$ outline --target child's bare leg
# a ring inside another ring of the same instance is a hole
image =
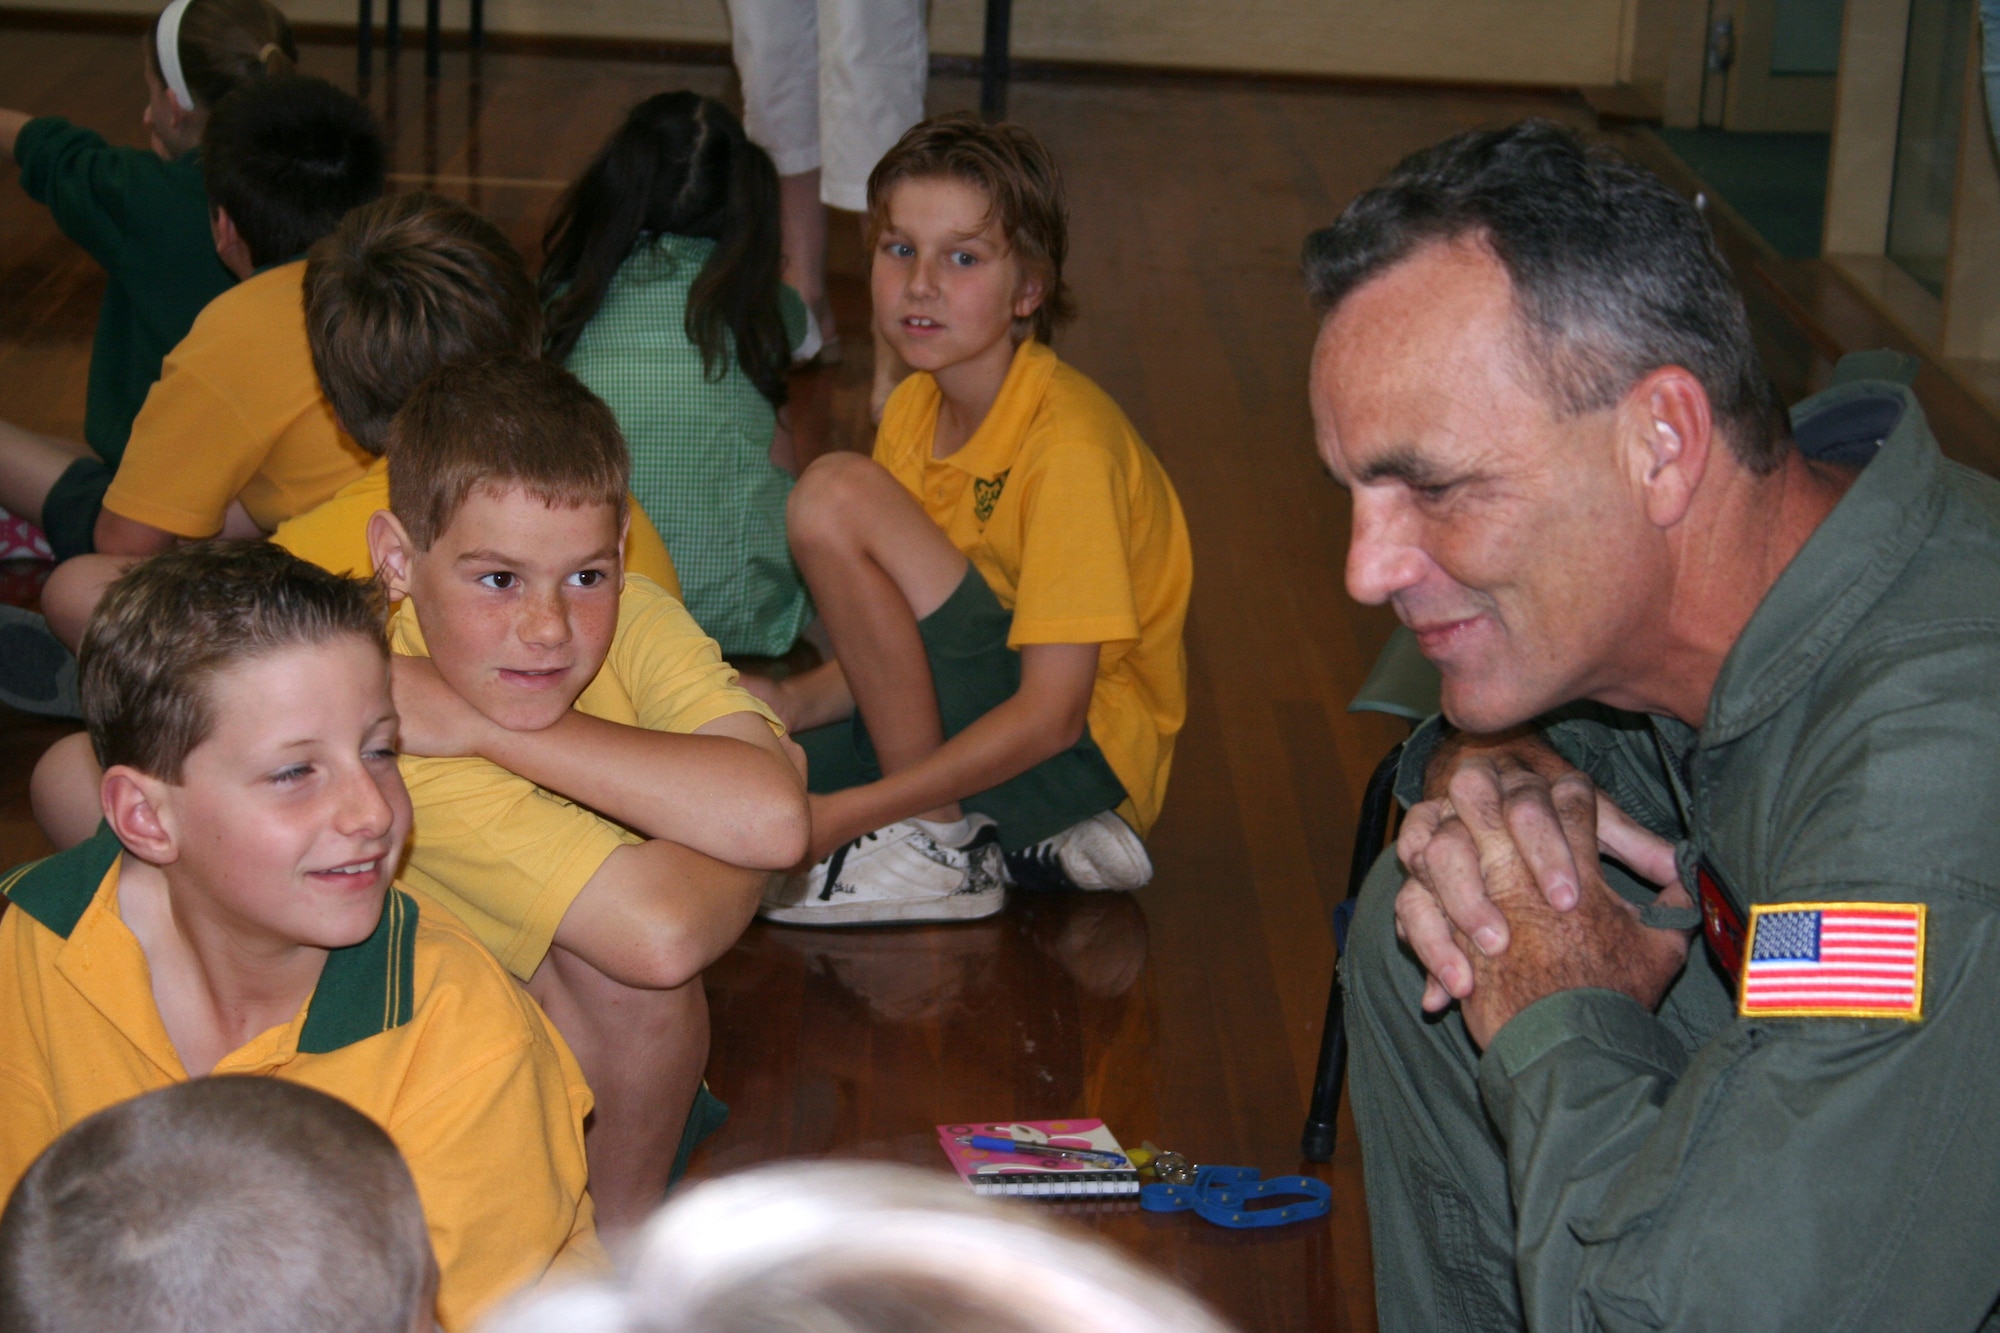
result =
[[[600,1227],[611,1232],[640,1225],[662,1202],[686,1117],[700,1083],[709,1049],[709,1018],[701,977],[667,990],[624,986],[562,946],[554,946],[527,986],[574,1052],[594,1096],[595,1110],[586,1138],[590,1185]]]
[[[51,488],[76,459],[90,454],[89,447],[81,442],[40,434],[0,420],[0,508],[40,525],[42,507]]]
[[[75,557],[58,565],[51,573],[42,592],[42,609],[52,631],[72,652],[77,651],[90,618],[109,585],[139,561],[141,557],[91,554]]]
[[[818,321],[822,338],[831,343],[836,338],[826,288],[827,215],[820,196],[821,171],[816,169],[779,177],[781,234],[784,256],[782,274],[784,281],[795,289]]]
[[[99,794],[102,773],[86,733],[79,732],[59,740],[46,751],[36,765],[30,783],[31,805],[36,823],[58,852],[87,840],[95,832],[102,816]]]
[[[894,773],[921,761],[944,743],[933,681],[917,622],[941,606],[964,578],[968,562],[886,469],[858,455],[836,453],[817,459],[802,476],[788,505],[788,532],[795,558],[824,621],[835,653],[885,773]],[[956,805],[922,813],[922,817],[947,822],[960,818]]]

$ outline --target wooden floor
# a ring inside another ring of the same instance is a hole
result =
[[[1227,1233],[1190,1217],[1107,1208],[1078,1217],[1201,1292],[1246,1330],[1373,1329],[1370,1261],[1359,1170],[1350,1130],[1329,1167],[1302,1164],[1297,1145],[1333,959],[1327,913],[1341,894],[1359,790],[1401,726],[1343,711],[1391,626],[1388,612],[1354,607],[1340,589],[1348,510],[1313,456],[1304,386],[1311,327],[1295,268],[1301,239],[1406,152],[1463,128],[1536,114],[1591,125],[1584,103],[1564,96],[1148,79],[1016,83],[1010,112],[1048,141],[1068,177],[1073,215],[1072,277],[1083,316],[1059,349],[1121,403],[1174,476],[1192,528],[1197,574],[1188,631],[1191,709],[1153,849],[1159,876],[1140,894],[1018,900],[996,919],[951,927],[818,932],[757,926],[708,976],[716,1031],[710,1081],[735,1114],[696,1165],[702,1175],[783,1156],[837,1154],[941,1165],[930,1126],[946,1120],[1102,1115],[1125,1140],[1151,1140],[1201,1161],[1321,1174],[1335,1190],[1330,1219],[1266,1231]],[[392,130],[398,189],[426,180],[485,209],[533,256],[548,204],[634,100],[674,86],[728,96],[728,68],[487,54],[473,79],[465,54],[447,53],[445,79],[427,92],[413,60],[367,93]],[[79,432],[89,335],[102,278],[17,189],[0,187],[0,416],[45,430]],[[27,110],[60,113],[136,144],[142,96],[136,42],[127,36],[9,31],[0,45],[0,90]],[[834,297],[850,360],[801,380],[798,406],[813,448],[867,448],[865,298],[858,242],[836,235]],[[63,728],[0,717],[0,863],[40,853],[23,792],[32,759]],[[1824,376],[1829,351],[1786,325],[1784,307],[1763,291],[1758,319],[1789,394]],[[352,54],[332,46],[307,48],[305,67],[353,87]],[[936,79],[933,109],[972,106],[972,82]]]

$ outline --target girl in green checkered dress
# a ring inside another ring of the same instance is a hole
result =
[[[690,612],[728,655],[783,655],[812,614],[785,538],[785,506],[793,482],[790,440],[781,417],[792,350],[806,338],[805,306],[782,282],[777,180],[771,161],[723,105],[688,91],[655,96],[640,104],[559,203],[544,240],[548,351],[612,407],[632,452],[634,494],[670,548]]]

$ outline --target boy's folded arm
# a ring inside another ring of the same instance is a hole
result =
[[[1016,693],[960,731],[922,761],[871,784],[815,798],[815,812],[829,827],[814,827],[814,850],[822,855],[833,846],[859,834],[987,790],[1068,749],[1085,735],[1101,645],[1093,644],[1027,644],[1021,648],[1022,678]]]
[[[123,516],[107,508],[100,510],[93,532],[94,551],[102,554],[118,556],[149,556],[161,553],[179,544],[180,539],[176,534],[140,521]]]
[[[732,946],[750,922],[769,879],[768,873],[729,864],[674,842],[655,840],[621,847],[609,855],[572,902],[555,931],[553,942],[626,987],[669,990],[691,981]]]
[[[572,710],[553,726],[533,733],[490,727],[479,747],[480,756],[651,838],[668,840],[737,866],[766,871],[790,867],[803,855],[810,827],[803,782],[764,716],[748,711],[725,714],[686,734],[615,723]]]

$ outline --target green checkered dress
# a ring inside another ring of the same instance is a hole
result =
[[[567,367],[612,408],[631,450],[634,494],[661,534],[675,563],[689,611],[727,655],[783,655],[813,612],[785,539],[785,507],[793,479],[769,460],[776,413],[733,359],[719,381],[706,378],[700,353],[684,331],[688,293],[715,242],[663,233],[643,240],[617,273],[601,304],[567,359]],[[786,322],[796,344],[804,326],[804,306],[789,287],[783,289]]]

